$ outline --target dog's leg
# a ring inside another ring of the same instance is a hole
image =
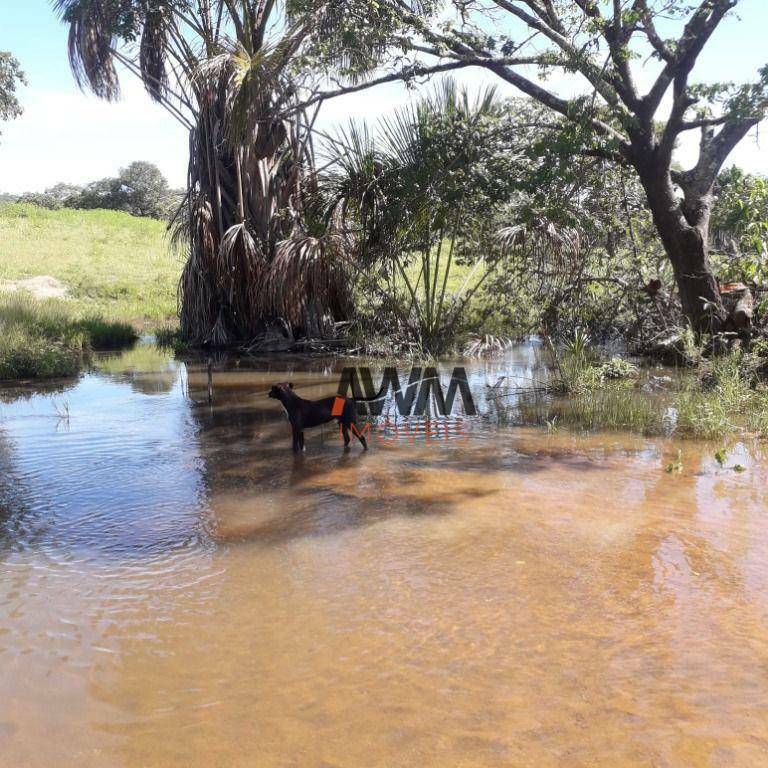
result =
[[[341,427],[342,425],[342,431],[344,442],[344,448],[348,450],[350,443],[350,439],[349,428],[346,423],[342,422]]]
[[[302,448],[301,442],[301,438],[302,432],[297,428],[293,426],[292,436],[292,440],[293,452],[297,453],[301,452]]]
[[[300,447],[301,451],[304,451],[305,446],[305,442],[304,431],[302,430],[299,434]]]
[[[351,428],[352,426],[352,431],[358,438],[364,450],[367,451],[368,448],[366,439],[363,433],[357,427],[357,422],[354,418],[350,423]]]

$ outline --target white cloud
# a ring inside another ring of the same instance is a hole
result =
[[[83,183],[115,174],[119,168],[135,160],[147,160],[159,166],[173,186],[183,186],[186,178],[188,144],[187,133],[170,115],[149,99],[138,81],[125,77],[123,99],[117,103],[107,103],[73,89],[65,91],[37,91],[28,88],[23,95],[25,113],[19,120],[4,125],[0,145],[0,191],[18,193],[47,188],[58,182]],[[428,84],[416,91],[394,83],[331,100],[324,105],[317,126],[325,131],[352,118],[374,121],[433,85]],[[756,129],[733,153],[727,164],[735,163],[752,172],[768,173],[768,152]],[[464,71],[455,78],[473,89],[492,84],[498,86],[500,96],[520,95],[515,89],[485,71]],[[676,157],[687,167],[696,159],[698,137],[691,133],[681,144]]]
[[[174,187],[185,184],[188,143],[186,131],[167,113],[149,99],[138,82],[125,78],[122,101],[115,103],[108,103],[73,89],[69,91],[37,91],[30,89],[23,95],[24,113],[21,118],[3,126],[3,134],[0,138],[0,190],[15,193],[41,190],[58,182],[83,183],[116,174],[117,170],[135,160],[146,160],[158,165]]]

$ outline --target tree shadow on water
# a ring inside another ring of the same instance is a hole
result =
[[[264,501],[257,496],[253,497],[254,512],[252,521],[240,526],[230,538],[224,524],[217,537],[218,541],[256,542],[269,545],[280,544],[296,540],[331,535],[376,524],[396,517],[411,518],[446,516],[455,513],[461,506],[492,495],[497,491],[475,484],[438,488],[432,483],[425,484],[424,473],[416,471],[390,459],[383,468],[371,455],[351,451],[335,457],[298,455],[290,457],[284,471],[284,484],[277,507],[266,519],[259,519],[259,507]],[[216,500],[211,505],[216,515]]]

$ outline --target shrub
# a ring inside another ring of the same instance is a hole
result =
[[[622,358],[614,357],[598,367],[598,375],[603,379],[629,379],[636,378],[639,374],[639,369],[635,364]]]
[[[601,363],[597,358],[597,351],[586,334],[578,330],[558,348],[549,342],[551,352],[555,361],[556,373],[552,388],[563,393],[577,393],[584,390],[600,388],[608,381],[631,386],[632,382],[639,374],[639,368],[634,364],[617,356]]]
[[[180,329],[169,327],[163,327],[155,330],[154,333],[156,345],[162,349],[172,349],[178,352],[188,348],[188,346],[181,333]]]
[[[77,375],[92,349],[114,349],[130,345],[136,340],[136,334],[132,327],[124,323],[108,322],[99,317],[80,319],[72,317],[65,301],[51,299],[38,301],[25,293],[0,294],[0,379],[56,378]]]
[[[139,337],[132,325],[117,321],[108,321],[99,316],[90,316],[76,322],[76,326],[87,335],[91,348],[95,350],[115,350],[131,346]]]
[[[600,429],[627,430],[648,434],[657,434],[663,431],[663,412],[647,395],[636,390],[618,386],[614,384],[582,390],[561,403],[561,407],[555,410],[561,423],[570,424],[591,431]]]
[[[0,340],[0,380],[44,378],[58,378],[74,376],[81,370],[86,350],[81,336],[72,336],[65,340],[52,341],[43,337],[18,332],[10,336],[3,336]]]

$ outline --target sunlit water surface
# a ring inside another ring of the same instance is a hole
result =
[[[768,764],[768,521],[765,499],[768,457],[758,444],[733,444],[724,469],[715,462],[713,446],[614,433],[587,435],[499,425],[487,393],[502,375],[520,386],[540,374],[537,347],[524,345],[499,361],[471,364],[471,384],[483,417],[445,422],[434,433],[424,425],[345,453],[332,427],[308,434],[306,455],[293,458],[286,420],[266,392],[273,382],[289,380],[308,398],[333,393],[343,362],[293,359],[246,362],[215,374],[215,405],[206,404],[204,365],[173,362],[150,347],[141,347],[58,391],[4,391],[0,414],[0,764],[4,766],[313,766],[363,768],[454,766],[756,766]],[[682,449],[682,473],[664,472]]]

